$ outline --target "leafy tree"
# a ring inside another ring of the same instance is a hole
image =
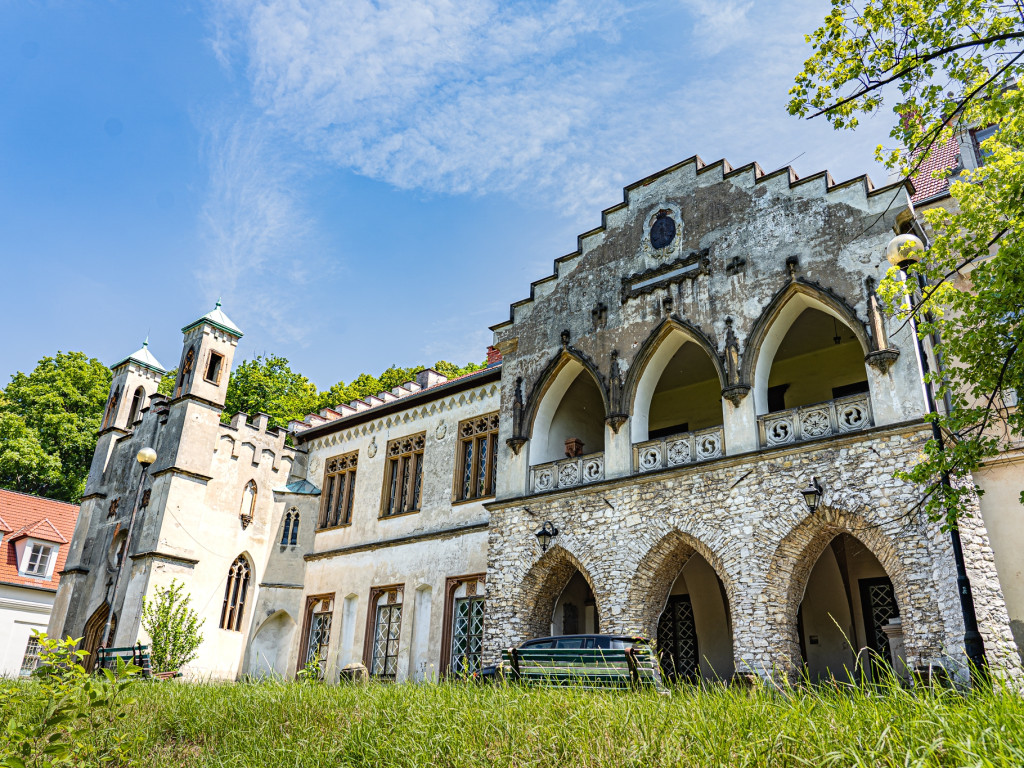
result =
[[[171,396],[173,393],[178,373],[178,368],[174,368],[163,375],[158,386],[157,392],[164,395]]]
[[[44,449],[35,430],[27,426],[24,419],[18,414],[0,412],[0,487],[10,488],[42,495],[49,495],[49,491],[62,482],[59,459]]]
[[[485,368],[484,364],[469,363],[461,367],[447,361],[442,360],[435,363],[434,369],[449,379],[453,379]]]
[[[155,599],[144,599],[141,623],[150,638],[151,664],[155,672],[169,672],[179,670],[195,658],[203,637],[200,631],[203,621],[190,607],[190,596],[184,592],[184,584],[174,579],[166,590],[158,592]]]
[[[879,290],[901,318],[917,320],[917,333],[923,338],[935,333],[945,370],[929,375],[939,398],[949,397],[951,412],[929,414],[945,434],[944,445],[930,440],[919,464],[897,476],[925,485],[927,513],[951,527],[964,512],[973,484],[954,482],[977,469],[982,461],[1024,436],[1024,410],[1004,409],[1003,393],[1012,387],[1024,396],[1024,321],[1024,94],[1020,88],[1024,72],[1024,8],[1018,0],[1005,4],[987,0],[832,0],[832,10],[822,26],[806,38],[814,49],[791,91],[790,112],[802,116],[822,116],[837,128],[856,128],[859,116],[880,109],[886,93],[894,93],[892,136],[899,148],[876,150],[879,160],[909,179],[936,148],[944,146],[957,130],[995,126],[996,132],[981,145],[986,160],[980,170],[959,173],[949,188],[955,205],[923,211],[932,242],[923,260],[911,269],[904,283],[893,269]],[[916,294],[917,275],[925,280],[924,296]],[[943,476],[953,477],[952,485],[942,483]]]
[[[228,419],[232,413],[243,412],[251,415],[260,412],[270,414],[270,427],[286,426],[291,419],[299,418],[318,409],[319,400],[316,388],[306,377],[291,370],[287,358],[272,356],[256,356],[253,360],[242,362],[232,373],[227,387],[224,418]]]
[[[58,352],[55,357],[43,357],[31,374],[15,373],[0,400],[0,413],[20,417],[25,429],[9,418],[5,421],[5,438],[0,446],[0,454],[9,455],[14,463],[37,468],[21,475],[27,485],[19,481],[15,488],[69,501],[77,501],[83,491],[110,387],[111,373],[101,362],[80,352]],[[33,444],[58,462],[56,473],[52,464],[41,460]]]

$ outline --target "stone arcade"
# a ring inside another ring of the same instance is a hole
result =
[[[290,425],[294,447],[259,414],[220,421],[233,353],[241,333],[219,308],[187,326],[174,396],[155,394],[163,369],[145,348],[116,365],[109,406],[50,628],[81,637],[91,651],[110,610],[116,615],[115,644],[138,638],[141,600],[178,577],[205,618],[205,641],[190,671],[199,676],[292,675],[312,660],[329,680],[357,661],[382,678],[419,680],[473,671],[497,659],[501,649],[536,636],[596,632],[645,634],[656,641],[668,674],[681,678],[729,679],[735,674],[871,675],[874,663],[891,663],[899,672],[936,663],[955,670],[963,661],[963,627],[948,536],[921,517],[919,489],[893,480],[893,469],[912,463],[929,434],[912,331],[883,316],[874,289],[886,272],[885,247],[894,234],[917,226],[908,186],[874,188],[866,176],[837,185],[826,172],[800,180],[789,167],[766,175],[755,163],[738,169],[693,158],[627,187],[624,202],[603,212],[601,222],[496,326],[486,369],[452,381],[429,369],[397,389],[320,412]],[[968,566],[990,665],[1018,676],[1024,601],[1011,538],[991,543],[987,531],[1020,515],[1002,486],[1020,482],[1019,456],[1006,454],[994,497],[962,525]],[[156,449],[119,594],[109,594],[141,470],[132,457],[146,444]],[[818,508],[810,512],[800,491],[816,481],[823,490]],[[533,533],[547,521],[559,531],[544,550]]]

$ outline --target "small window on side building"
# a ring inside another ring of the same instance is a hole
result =
[[[205,380],[216,385],[219,385],[224,358],[221,354],[211,351],[204,376]]]

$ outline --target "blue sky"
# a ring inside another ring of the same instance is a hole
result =
[[[44,2],[5,4],[0,27],[0,264],[6,287],[0,346],[0,382],[57,350],[82,350],[110,364],[137,348],[148,332],[152,352],[170,368],[180,357],[180,328],[223,299],[224,310],[246,332],[236,360],[264,352],[281,354],[322,388],[390,365],[481,360],[491,335],[486,327],[507,317],[509,303],[527,296],[530,282],[550,273],[552,259],[575,249],[576,235],[600,223],[600,210],[621,200],[623,185],[693,154],[774,169],[791,161],[802,176],[828,167],[839,180],[868,171],[879,184],[886,178],[871,156],[888,131],[886,114],[850,134],[786,115],[787,91],[808,50],[802,39],[828,12],[828,0],[776,3],[723,0],[492,2],[485,0],[260,0],[200,2]]]

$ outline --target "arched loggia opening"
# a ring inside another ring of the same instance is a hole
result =
[[[771,446],[858,430],[873,425],[865,356],[869,350],[866,331],[853,314],[837,302],[827,303],[816,295],[797,291],[761,321],[761,329],[753,334],[749,343],[760,345],[749,352],[753,367],[754,399],[760,425],[762,445]]]
[[[573,486],[602,479],[604,475],[604,463],[606,402],[601,389],[590,370],[575,358],[566,356],[550,378],[535,411],[530,438],[531,487],[536,491]],[[566,464],[551,464],[567,460]]]
[[[657,646],[662,667],[668,679],[676,681],[719,680],[729,681],[734,670],[733,641],[728,599],[721,581],[712,566],[698,553],[694,553],[679,572],[673,584],[658,623]]]
[[[877,677],[879,664],[903,666],[905,660],[894,657],[886,626],[892,631],[890,620],[900,615],[893,584],[881,563],[869,549],[855,537],[843,533],[834,537],[818,558],[811,570],[797,616],[797,631],[802,659],[809,679],[813,682],[835,679],[846,680]]]
[[[551,624],[551,635],[595,634],[599,632],[599,621],[594,594],[583,575],[577,570],[569,580],[555,604]]]
[[[642,351],[638,357],[641,372],[636,382],[631,411],[631,439],[636,447],[634,461],[637,470],[644,471],[719,457],[724,453],[722,390],[723,386],[722,372],[709,351],[712,347],[702,337],[699,342],[693,335],[678,327],[667,325],[648,342],[650,349]]]

